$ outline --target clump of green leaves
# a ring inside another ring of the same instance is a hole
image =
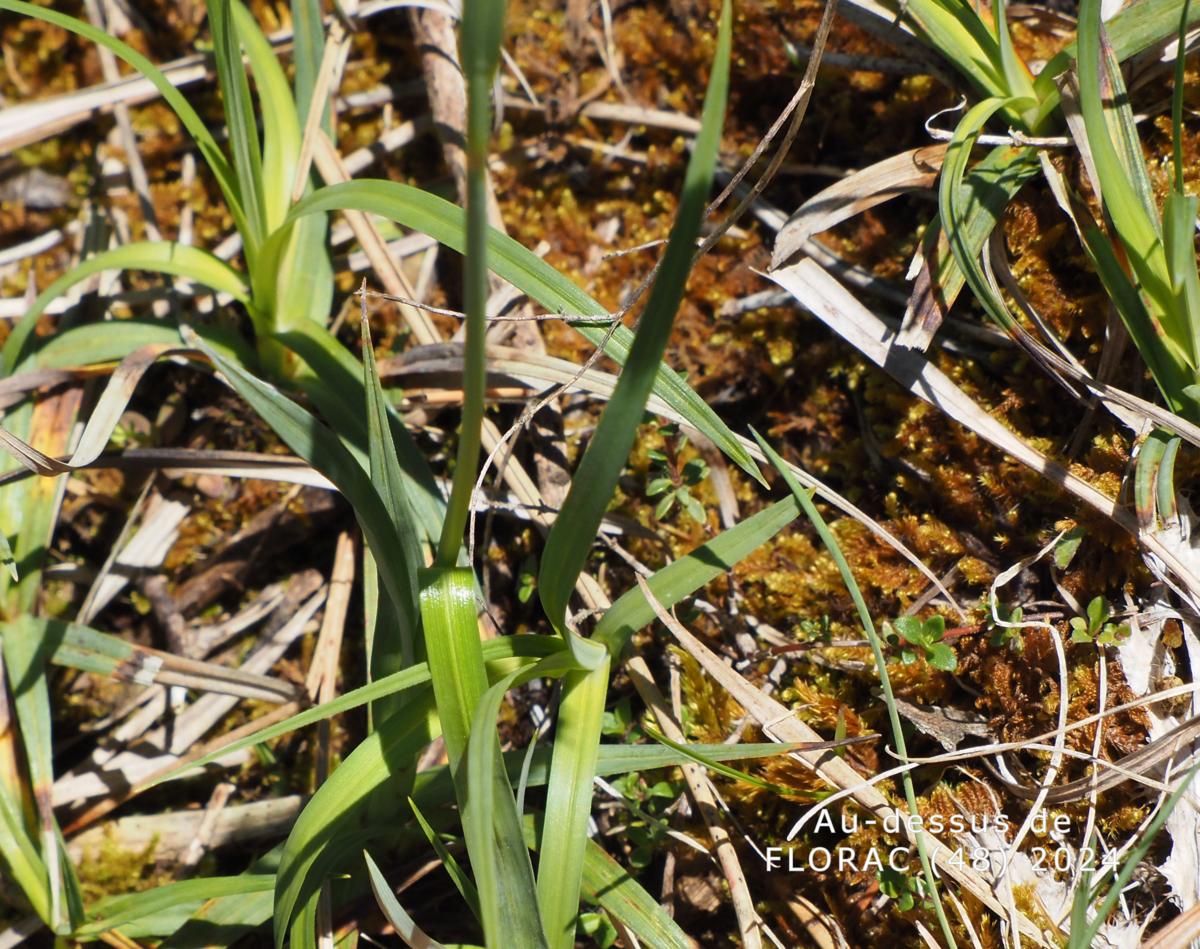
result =
[[[634,714],[629,696],[625,696],[620,699],[609,709],[604,712],[602,728],[602,734],[624,740],[628,738],[634,725]]]
[[[669,830],[665,817],[668,809],[683,791],[682,783],[662,780],[651,783],[640,772],[631,772],[612,782],[614,787],[621,793],[632,812],[631,819],[625,829],[625,836],[632,849],[628,858],[629,865],[638,870],[648,867],[660,850]]]
[[[707,464],[702,458],[692,458],[681,464],[679,456],[687,443],[687,437],[680,432],[677,425],[661,425],[659,429],[665,440],[665,451],[652,450],[647,453],[653,463],[646,492],[648,498],[661,497],[655,509],[655,518],[662,520],[669,516],[676,504],[694,520],[701,523],[705,521],[704,507],[691,491],[707,479],[709,473]]]
[[[1018,653],[1022,651],[1023,645],[1020,635],[1021,631],[1019,627],[1023,620],[1023,610],[1020,606],[1014,607],[1010,610],[995,604],[995,615],[1003,617],[1004,623],[997,623],[992,618],[993,613],[989,611],[987,622],[989,633],[989,643],[996,648],[1007,647]]]
[[[1071,631],[1070,641],[1074,643],[1095,643],[1099,645],[1115,645],[1125,640],[1130,632],[1128,623],[1115,624],[1109,621],[1112,615],[1108,603],[1103,597],[1097,596],[1090,601],[1086,609],[1086,615],[1073,617],[1069,620]]]
[[[886,866],[878,872],[878,878],[880,891],[895,902],[900,912],[907,912],[915,908],[920,900],[923,906],[928,904],[928,900],[924,899],[924,884],[922,878]]]
[[[923,657],[930,666],[951,673],[957,668],[957,658],[952,648],[943,641],[945,633],[945,619],[938,614],[923,620],[910,616],[900,617],[886,626],[888,645],[900,648],[902,662],[910,664]]]
[[[607,949],[616,944],[619,937],[618,932],[608,916],[601,912],[587,912],[580,915],[578,926],[579,932],[583,935],[588,937],[601,949]]]

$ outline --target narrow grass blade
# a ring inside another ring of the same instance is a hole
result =
[[[1176,40],[1179,53],[1176,58],[1172,104],[1172,148],[1173,181],[1164,203],[1163,226],[1167,264],[1178,306],[1189,320],[1191,339],[1200,338],[1200,274],[1195,253],[1194,238],[1199,201],[1196,197],[1186,194],[1184,179],[1183,119],[1186,78],[1186,46],[1191,0],[1184,0]]]
[[[1006,0],[996,0],[991,12],[1000,63],[1004,79],[1004,92],[1009,101],[1008,106],[1010,114],[1035,115],[1036,104],[1031,73],[1017,54],[1013,44],[1007,21]],[[1028,117],[1024,124],[1032,131],[1037,131]],[[964,9],[968,6],[961,4]]]
[[[1170,337],[1158,331],[1146,300],[1132,282],[1112,241],[1100,228],[1081,201],[1075,200],[1075,213],[1084,247],[1105,289],[1153,377],[1165,401],[1172,411],[1189,419],[1200,418],[1200,400],[1188,389],[1195,377],[1188,365],[1186,354]]]
[[[434,568],[423,573],[420,597],[420,607],[424,630],[427,656],[443,736],[451,769],[456,776],[471,732],[472,715],[479,698],[488,688],[476,615],[474,574],[467,568]],[[460,801],[465,807],[466,787],[459,790]]]
[[[651,727],[643,726],[645,733],[655,741],[679,753],[689,761],[700,765],[725,777],[780,795],[792,797],[814,797],[814,793],[791,788],[761,779],[709,757],[694,746],[673,741]],[[817,793],[816,797],[825,796]]]
[[[1117,62],[1122,62],[1160,42],[1177,32],[1181,18],[1180,0],[1143,0],[1126,5],[1104,24]],[[1073,63],[1078,52],[1078,43],[1072,42],[1052,58],[1039,73],[1035,81],[1035,93],[1040,102],[1039,111],[1042,118],[1051,114],[1059,105],[1060,98],[1056,82]],[[1188,30],[1200,22],[1200,4],[1183,9]]]
[[[569,949],[574,945],[585,850],[589,840],[587,830],[591,814],[592,792],[608,689],[609,663],[606,658],[597,668],[570,672],[564,678],[553,747],[545,810],[547,823],[557,831],[543,840],[537,874],[537,898],[551,949]]]
[[[583,872],[583,895],[586,900],[604,908],[642,940],[645,945],[663,949],[688,949],[694,942],[667,913],[659,902],[652,896],[616,861],[597,843],[589,839],[586,844]]]
[[[1163,803],[1141,834],[1137,844],[1128,852],[1120,869],[1108,890],[1094,917],[1083,932],[1079,933],[1072,927],[1069,944],[1072,949],[1081,949],[1095,945],[1095,941],[1109,914],[1113,910],[1153,843],[1155,838],[1176,806],[1191,785],[1200,769],[1200,763],[1190,769],[1179,785]],[[1073,922],[1076,915],[1072,912]]]
[[[283,224],[290,206],[299,163],[302,134],[299,114],[285,75],[269,42],[245,7],[235,1],[233,7],[234,19],[252,69],[263,121],[262,188],[264,235],[280,233],[283,247],[277,257],[268,257],[250,265],[255,300],[264,319],[259,327],[259,350],[276,371],[289,375],[292,368],[271,340],[271,335],[301,323],[326,324],[334,295],[334,272],[329,258],[328,225],[324,215],[311,215],[293,223]],[[316,22],[319,43],[320,18]]]
[[[218,81],[221,90],[232,157],[232,167],[237,183],[237,192],[244,214],[244,228],[240,228],[248,267],[253,273],[258,252],[268,234],[263,188],[264,183],[262,161],[257,124],[243,60],[242,44],[239,27],[232,8],[239,0],[213,0],[208,7]]]
[[[968,232],[962,226],[988,199],[988,195],[963,186],[972,147],[987,121],[1011,100],[992,98],[979,103],[968,111],[957,127],[943,163],[942,176],[939,188],[939,214],[954,259],[966,282],[991,318],[1001,327],[1012,333],[1016,332],[1015,321],[1002,297],[992,289],[979,263],[979,255],[991,232],[982,228]],[[994,227],[1004,209],[992,207],[986,217],[976,214],[976,218],[990,219]],[[1009,149],[1015,160],[1028,159],[1033,150],[1018,151]]]
[[[295,205],[288,219],[319,211],[351,209],[379,215],[421,232],[462,253],[465,247],[465,221],[462,209],[430,193],[394,181],[351,181],[320,189]],[[489,232],[488,257],[492,271],[553,312],[569,315],[603,315],[603,307],[550,265],[508,236],[494,230]],[[755,464],[729,428],[673,370],[661,365],[654,384],[654,392],[709,438],[738,466],[755,480],[762,478]],[[633,334],[622,325],[605,345],[605,352],[622,366],[628,361]],[[571,324],[596,346],[604,342],[609,327]]]
[[[260,874],[207,878],[175,882],[132,895],[109,898],[98,904],[94,911],[101,918],[79,927],[75,934],[81,937],[94,937],[128,923],[178,906],[227,896],[268,891],[274,886],[275,878],[273,874]]]
[[[369,466],[369,443],[368,428],[362,416],[362,407],[367,399],[363,379],[363,365],[326,329],[312,322],[278,334],[276,338],[299,356],[305,365],[292,381],[315,405],[346,446],[365,467]],[[421,536],[432,544],[438,538],[444,510],[444,500],[427,461],[392,406],[385,405],[392,439],[397,451],[397,458],[404,475],[405,492]]]
[[[656,572],[647,583],[660,604],[669,609],[686,597],[729,570],[794,520],[802,512],[799,504],[792,497],[778,502],[748,518]],[[654,611],[640,590],[636,587],[627,591],[607,610],[594,631],[592,639],[604,643],[613,657],[618,658],[632,634],[654,620]]]
[[[201,768],[225,755],[265,742],[397,693],[421,687],[430,680],[429,666],[423,662],[410,668],[362,686],[332,700],[299,713],[243,739],[223,745],[195,761],[179,767],[162,776],[157,783],[165,782],[197,768]],[[485,643],[482,647],[485,662],[502,662],[516,659],[523,665],[563,649],[558,637],[524,635],[505,637]]]
[[[46,925],[52,925],[52,921],[49,876],[44,862],[35,843],[30,837],[22,813],[21,802],[4,783],[0,781],[0,864],[3,868],[7,879],[17,886],[36,914]]]
[[[196,949],[201,946],[233,946],[253,935],[271,919],[273,904],[273,895],[270,887],[262,890],[222,896],[207,901],[160,945],[158,949]],[[282,849],[281,843],[254,861],[246,871],[246,875],[268,875],[273,878],[277,870]]]
[[[288,211],[300,153],[302,133],[297,111],[286,76],[276,57],[275,52],[247,8],[238,0],[225,0],[228,4],[237,38],[240,42],[253,75],[262,121],[262,137],[260,165],[264,236],[281,226]],[[210,9],[222,7],[222,2],[210,4]]]
[[[689,949],[694,943],[651,895],[615,860],[597,843],[588,839],[584,851],[582,894],[587,902],[601,906],[619,920],[647,945],[667,949]],[[524,826],[528,845],[534,849],[545,842],[548,823],[541,815],[525,819]]]
[[[389,603],[402,616],[415,616],[418,610],[416,582],[422,563],[422,556],[408,500],[404,476],[399,463],[389,421],[388,406],[381,387],[365,312],[361,327],[364,357],[363,370],[363,386],[365,390],[371,480],[377,487],[393,533],[405,558],[403,563],[376,560],[379,570],[396,574],[388,589],[389,600],[393,589],[405,589],[408,599],[404,604]],[[371,658],[371,676],[377,678],[413,665],[420,648],[411,624],[386,623],[376,627]],[[378,713],[385,715],[399,708],[403,701],[394,701],[386,704]]]
[[[595,774],[603,776],[675,766],[691,761],[702,763],[754,759],[791,753],[804,746],[794,743],[768,743],[724,744],[692,743],[669,747],[652,744],[640,745],[624,745],[600,744]],[[544,782],[542,766],[536,762],[530,777],[530,785]]]
[[[1163,228],[1166,259],[1175,307],[1187,321],[1189,336],[1194,339],[1200,334],[1200,279],[1194,247],[1194,240],[1199,202],[1196,197],[1173,189],[1165,198],[1163,212]]]
[[[509,945],[545,949],[549,946],[540,913],[537,889],[512,788],[505,773],[496,732],[495,723],[504,695],[519,679],[565,672],[562,658],[555,656],[542,661],[530,671],[513,673],[503,678],[481,695],[471,717],[472,724],[465,762],[467,795],[462,811],[465,836],[480,902],[480,911],[487,949],[503,949]]]
[[[415,923],[399,902],[390,885],[368,853],[364,851],[363,856],[367,866],[371,889],[381,910],[401,938],[407,945],[425,947],[425,949],[442,949],[442,944],[430,939]]]
[[[906,320],[913,319],[921,329],[913,338],[924,349],[945,314],[955,302],[965,282],[965,275],[959,260],[960,253],[968,259],[977,259],[1008,205],[1023,185],[1038,174],[1039,165],[1032,150],[1003,146],[994,149],[961,177],[957,199],[958,215],[948,227],[940,214],[931,224],[923,240],[924,269],[918,281]],[[947,236],[952,229],[958,252],[953,249]],[[947,180],[943,165],[943,183]]]
[[[302,137],[300,118],[285,75],[273,49],[244,5],[234,0],[230,9],[253,74],[262,118],[261,188],[264,236],[283,228],[285,246],[277,261],[266,260],[251,268],[255,299],[266,319],[259,329],[264,359],[277,360],[269,334],[309,320],[323,326],[328,320],[333,296],[333,275],[327,245],[327,225],[325,215],[312,215],[285,227],[300,156]],[[289,369],[285,362],[278,367],[285,372]]]
[[[937,50],[984,94],[988,96],[1003,95],[1006,85],[999,49],[995,36],[971,5],[947,0],[911,0],[901,9],[906,9],[917,33],[932,47]]]
[[[71,287],[95,274],[116,270],[143,270],[185,277],[219,292],[227,293],[250,307],[249,289],[243,277],[225,262],[207,252],[191,246],[172,242],[139,242],[124,245],[89,257],[58,278],[39,294],[29,310],[14,327],[3,347],[3,365],[6,374],[11,374],[25,355],[26,343],[47,305]]]
[[[629,355],[612,396],[572,481],[571,488],[546,542],[538,580],[538,592],[547,616],[560,633],[567,634],[566,618],[570,594],[590,552],[597,529],[627,459],[657,372],[685,287],[715,165],[728,87],[732,11],[729,0],[723,2],[717,42],[699,133],[695,141],[668,246]]]
[[[265,280],[274,280],[271,311],[272,317],[271,331],[278,333],[308,323],[323,327],[329,322],[333,301],[334,275],[328,249],[328,223],[324,215],[309,215],[288,226],[288,242],[273,271],[265,274]]]
[[[655,744],[600,744],[594,774],[600,777],[674,767],[693,761],[696,755],[715,762],[748,760],[791,753],[833,750],[840,746],[835,742],[813,741],[814,742],[762,743],[739,745],[692,743],[685,745],[686,753]],[[524,779],[525,788],[544,787],[549,780],[550,764],[550,748],[537,748],[526,766],[526,753],[524,749],[504,753],[503,758],[509,785],[516,790]],[[418,806],[425,808],[441,807],[453,799],[453,784],[446,766],[420,773],[413,796]],[[528,678],[526,669],[520,669],[518,680]]]
[[[29,347],[21,367],[27,369],[69,368],[100,365],[121,360],[137,349],[152,345],[179,344],[179,326],[173,322],[149,320],[115,320],[65,327],[46,337],[36,337]],[[240,334],[218,327],[210,326],[203,329],[204,338],[227,357],[247,366],[255,366],[255,354]]]
[[[297,110],[297,117],[302,129],[306,122],[310,109],[316,106],[323,110],[322,126],[331,139],[335,132],[329,119],[328,103],[313,103],[312,99],[325,45],[325,33],[320,0],[290,0],[293,28],[294,97]]]
[[[763,452],[779,473],[804,511],[834,560],[854,603],[873,653],[888,713],[897,755],[903,762],[908,760],[903,728],[889,678],[881,640],[875,628],[863,595],[837,541],[812,501],[810,493],[801,486],[784,461],[757,432],[752,432]],[[917,831],[916,844],[926,886],[947,945],[953,949],[956,944],[939,895],[923,832]],[[910,814],[916,816],[919,812],[911,771],[905,771],[901,777]]]
[[[409,804],[415,818],[430,844],[435,851],[445,870],[476,919],[480,920],[479,899],[478,892],[467,874],[442,840],[437,832],[429,823],[415,802],[410,797]]]
[[[546,943],[538,913],[533,873],[521,834],[515,801],[501,763],[495,725],[500,700],[521,671],[513,672],[488,688],[476,618],[474,574],[467,568],[434,568],[426,572],[420,597],[427,653],[437,708],[480,900],[480,913],[488,946],[538,946]],[[550,663],[561,667],[561,661],[551,657],[534,668]]]
[[[32,617],[41,589],[41,573],[66,486],[63,478],[37,478],[12,486],[0,498],[3,531],[16,534],[13,551],[21,568],[19,581],[13,585],[6,574],[0,577],[3,599],[0,614],[6,621],[0,628],[0,650],[13,697],[15,716],[29,770],[29,788],[37,830],[30,826],[30,836],[36,839],[47,876],[49,903],[48,924],[58,933],[68,932],[79,920],[82,909],[72,863],[67,859],[52,807],[53,765],[52,715],[46,669],[50,647],[40,635]],[[6,414],[5,423],[15,433],[27,439],[34,451],[62,452],[69,445],[81,396],[77,389],[42,398],[35,405],[25,404]]]
[[[1082,0],[1079,14],[1077,68],[1080,95],[1079,104],[1095,166],[1102,188],[1104,205],[1129,254],[1129,261],[1144,292],[1153,299],[1161,301],[1168,297],[1170,281],[1165,268],[1163,247],[1156,217],[1146,206],[1139,181],[1145,174],[1140,149],[1135,157],[1126,142],[1121,144],[1127,161],[1123,161],[1108,120],[1112,110],[1129,113],[1128,101],[1105,107],[1103,93],[1105,87],[1118,91],[1119,76],[1106,69],[1102,43],[1100,0]],[[1165,326],[1169,335],[1183,343],[1177,332],[1183,329],[1172,322]],[[1142,173],[1128,165],[1128,161],[1137,162]],[[1196,344],[1188,339],[1189,352]],[[1122,126],[1124,121],[1118,114],[1115,118]],[[1170,319],[1173,315],[1163,313],[1162,318]],[[1196,362],[1192,351],[1192,366]]]

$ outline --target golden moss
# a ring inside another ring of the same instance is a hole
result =
[[[100,848],[93,852],[85,852],[77,867],[77,874],[85,901],[90,903],[105,896],[141,892],[169,882],[172,878],[171,871],[155,869],[154,854],[159,843],[156,836],[141,851],[132,851],[121,848],[112,833],[112,826],[106,828]]]

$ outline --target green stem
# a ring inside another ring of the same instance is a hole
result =
[[[474,57],[467,56],[464,63],[467,68],[466,231],[464,279],[464,309],[466,314],[462,417],[452,488],[439,542],[437,564],[449,568],[456,563],[467,521],[480,453],[484,405],[486,308],[488,292],[487,243],[489,225],[488,214],[486,165],[491,123],[491,73],[474,67]]]

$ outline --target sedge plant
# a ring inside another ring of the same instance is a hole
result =
[[[212,0],[210,23],[230,145],[224,152],[193,108],[148,60],[118,40],[66,15],[15,0],[0,0],[1,9],[41,18],[105,46],[153,82],[182,120],[218,184],[243,242],[242,270],[187,244],[142,242],[98,251],[44,290],[9,338],[2,355],[8,374],[183,352],[198,366],[213,366],[291,450],[330,479],[355,511],[379,580],[368,610],[379,617],[368,643],[368,684],[192,764],[369,704],[369,733],[310,799],[284,843],[238,876],[196,879],[85,907],[47,800],[53,774],[48,662],[111,671],[124,645],[98,631],[36,615],[38,557],[44,559],[63,479],[31,479],[3,488],[4,536],[13,539],[2,653],[16,714],[0,745],[0,862],[45,923],[64,937],[179,936],[204,922],[230,934],[272,920],[276,945],[314,946],[321,886],[333,878],[335,897],[371,886],[401,932],[416,925],[383,886],[381,870],[363,850],[435,845],[488,946],[571,946],[582,899],[603,907],[649,945],[687,945],[686,937],[651,897],[586,836],[594,778],[689,760],[726,760],[764,749],[608,749],[600,740],[611,666],[653,611],[638,589],[619,597],[588,632],[570,619],[570,600],[652,391],[756,478],[761,477],[735,436],[661,359],[687,277],[714,170],[728,85],[732,19],[728,0],[722,5],[716,51],[702,118],[667,250],[636,332],[576,325],[624,367],[542,555],[537,590],[554,634],[479,642],[474,575],[459,559],[479,454],[484,382],[483,337],[488,273],[499,275],[554,313],[596,314],[600,306],[536,255],[487,226],[482,176],[490,126],[489,102],[504,26],[503,4],[468,0],[462,24],[462,54],[468,92],[466,211],[419,189],[381,180],[305,186],[294,203],[304,115],[325,104],[310,101],[321,42],[317,4],[297,0],[297,83],[293,91],[252,17],[237,0]],[[365,326],[361,362],[325,327],[331,296],[325,219],[336,210],[362,210],[421,231],[465,254],[466,348],[457,465],[447,500],[383,392]],[[62,325],[47,337],[33,332],[47,304],[90,275],[123,268],[157,272],[200,283],[250,316],[253,340],[195,320]],[[793,521],[801,508],[791,498],[750,517],[654,575],[648,585],[668,608],[719,575]],[[501,753],[494,724],[505,692],[535,677],[562,683],[555,737],[542,754],[523,763]],[[86,463],[103,447],[128,396],[114,376],[71,459],[55,471]],[[10,450],[25,445],[46,402],[30,402],[4,419]],[[435,738],[445,740],[446,768],[417,774],[418,754]],[[62,429],[30,459],[65,454],[70,446]],[[447,835],[464,841],[467,860],[462,866],[440,841]],[[545,787],[544,806],[524,806],[524,787]]]

